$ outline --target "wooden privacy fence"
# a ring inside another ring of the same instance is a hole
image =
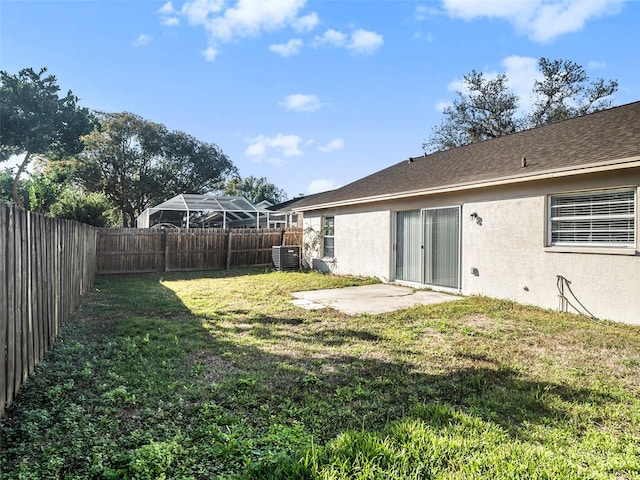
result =
[[[96,252],[96,228],[68,220],[49,218],[0,203],[0,416],[13,401],[20,387],[49,348],[53,346],[61,325],[65,323],[79,303],[80,297],[92,287],[95,274]]]
[[[287,245],[302,245],[302,228],[270,229],[149,229],[121,228],[119,229],[99,229],[97,243],[97,274],[110,274],[228,269],[232,267],[251,266],[266,266],[272,263],[272,246]]]

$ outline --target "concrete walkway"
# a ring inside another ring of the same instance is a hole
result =
[[[431,304],[458,300],[462,297],[432,291],[416,290],[409,287],[387,284],[374,284],[361,286],[299,292],[291,293],[296,298],[291,302],[305,309],[319,309],[329,307],[350,315],[354,315],[362,313],[376,314],[385,313],[422,304]]]

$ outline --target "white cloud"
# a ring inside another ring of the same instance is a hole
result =
[[[178,16],[180,12],[175,9],[171,1],[169,1],[162,6],[157,12],[161,17],[161,21],[162,25],[167,26],[176,26],[180,24]]]
[[[177,26],[180,24],[180,20],[178,18],[174,17],[167,17],[169,18],[164,18],[161,22],[162,25],[167,26]]]
[[[264,135],[260,135],[252,139],[244,139],[249,145],[245,150],[244,154],[256,162],[261,162],[265,161],[274,165],[279,166],[285,162],[279,156],[290,157],[303,155],[303,152],[299,148],[302,138],[296,135],[287,135],[279,134],[274,137],[268,137]]]
[[[436,104],[435,108],[437,111],[443,113],[446,108],[451,107],[453,106],[453,102],[444,100],[439,100]]]
[[[347,36],[345,33],[337,31],[333,29],[329,29],[321,35],[315,37],[314,42],[314,46],[324,46],[324,45],[337,47],[345,45],[347,40]]]
[[[381,47],[383,43],[383,36],[372,31],[368,31],[361,29],[359,29],[351,34],[351,40],[347,46],[348,49],[355,53],[369,55],[374,53],[377,49]]]
[[[478,17],[500,18],[510,22],[521,32],[528,36],[531,40],[542,43],[547,43],[562,35],[582,30],[588,20],[605,15],[617,14],[625,0],[496,0],[485,2],[479,2],[475,0],[442,0],[443,6],[449,15],[467,20],[471,20]]]
[[[588,68],[591,69],[601,69],[606,68],[606,63],[598,61],[589,61],[588,64]]]
[[[287,96],[279,105],[286,109],[286,110],[300,112],[313,112],[323,107],[323,105],[316,95],[311,94],[307,95],[303,94],[293,94]]]
[[[300,39],[291,39],[285,44],[274,44],[269,46],[269,50],[280,55],[284,57],[289,57],[298,54],[300,50],[303,45],[303,41]]]
[[[349,35],[345,33],[332,29],[328,29],[321,35],[315,37],[312,45],[316,47],[326,46],[331,47],[344,47],[356,54],[373,54],[383,43],[383,38],[380,34],[362,29],[358,29],[354,31]]]
[[[206,60],[211,62],[215,60],[216,57],[219,52],[218,51],[215,47],[211,46],[208,47],[208,48],[202,51],[202,53]]]
[[[325,145],[320,146],[319,145],[318,150],[322,152],[328,153],[341,150],[344,148],[344,140],[339,138],[337,138],[332,140]]]
[[[144,46],[148,45],[150,43],[152,39],[148,35],[144,34],[140,34],[132,43],[132,45],[137,47]]]
[[[533,20],[531,38],[542,43],[546,43],[563,34],[582,30],[588,20],[608,14],[614,14],[619,12],[622,2],[619,0],[598,0],[586,1],[572,0],[572,1],[550,4],[545,4],[540,8],[539,13]]]
[[[224,5],[224,0],[193,0],[195,1],[186,2],[183,6],[181,11],[191,25],[198,25],[205,24],[212,16],[220,12]]]
[[[461,79],[454,79],[447,84],[447,90],[451,92],[456,92],[460,91],[462,92],[466,91],[466,86],[465,82]]]
[[[178,11],[174,9],[173,5],[171,1],[164,3],[164,5],[156,12],[162,15],[174,15],[178,14]]]
[[[292,25],[295,30],[299,32],[307,32],[313,30],[320,22],[318,15],[313,11],[312,13],[298,18],[293,21]]]
[[[307,188],[307,193],[310,194],[320,193],[321,192],[331,190],[338,188],[338,186],[333,179],[320,178],[322,179],[316,179],[310,182]]]
[[[414,35],[414,39],[418,40],[423,39],[430,44],[433,40],[433,35],[430,33],[415,32]]]
[[[425,20],[429,17],[441,14],[440,11],[430,6],[424,5],[419,5],[415,7],[414,15],[414,19],[421,22]]]
[[[256,35],[263,31],[273,30],[291,25],[298,19],[298,12],[305,5],[305,0],[283,0],[275,1],[253,0],[239,0],[235,7],[226,9],[221,15],[212,17],[205,22],[205,28],[214,39],[224,41],[230,41],[235,38]]]
[[[181,14],[185,16],[191,25],[204,27],[208,37],[210,50],[218,52],[220,43],[231,42],[241,38],[259,35],[266,32],[291,28],[299,32],[304,32],[313,29],[319,22],[318,15],[314,12],[300,16],[307,0],[237,0],[228,4],[223,0],[192,0],[186,2],[181,9]],[[291,40],[286,44],[270,46],[270,50],[285,56],[296,54],[301,45],[300,40]]]

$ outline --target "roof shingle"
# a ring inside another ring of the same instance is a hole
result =
[[[384,195],[391,195],[468,183],[486,182],[518,175],[540,173],[552,170],[559,170],[640,156],[640,101],[629,104],[520,132],[506,136],[416,158],[411,161],[405,160],[338,189],[303,198],[291,206],[295,209]],[[526,158],[526,167],[522,167],[522,157]]]

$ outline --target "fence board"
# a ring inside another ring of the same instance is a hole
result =
[[[4,205],[0,203],[0,252],[7,252],[6,256],[0,258],[0,297],[0,416],[8,402],[7,389],[3,387],[8,384],[7,377],[7,339],[8,321],[9,317],[7,296],[8,278],[7,264],[9,260],[8,249],[8,208]]]
[[[274,229],[175,229],[167,230],[126,228],[128,229],[102,229],[98,230],[97,253],[97,274],[115,274],[178,271],[214,270],[245,266],[263,266],[271,264],[272,246],[287,244],[301,245],[302,237],[302,230],[298,228]]]
[[[16,284],[15,286],[16,272],[15,265],[17,261],[15,235],[16,235],[15,216],[15,209],[10,209],[8,217],[7,248],[7,279],[6,283],[7,287],[7,332],[6,330],[7,343],[6,385],[5,383],[7,401],[8,405],[14,397],[15,379],[15,360],[16,342],[15,327],[16,307],[15,296]]]
[[[92,287],[96,268],[96,228],[66,220],[51,219],[0,203],[0,417],[11,404],[19,389],[54,342],[61,324],[67,322],[80,301],[81,296]]]

